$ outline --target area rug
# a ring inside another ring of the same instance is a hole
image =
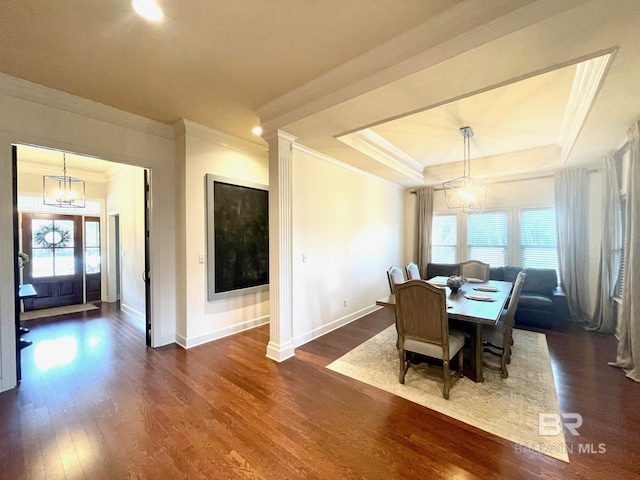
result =
[[[410,368],[406,376],[404,385],[398,382],[399,358],[395,347],[396,337],[395,326],[391,326],[330,364],[327,368],[365,383],[371,385],[518,444],[520,451],[533,450],[569,463],[564,435],[540,436],[538,430],[539,414],[560,414],[546,338],[544,334],[519,330],[513,330],[514,345],[508,379],[501,378],[499,372],[484,369],[485,382],[476,383],[465,377],[457,381],[450,390],[450,400],[445,400],[442,395],[443,381],[440,370],[434,369]]]
[[[98,307],[89,303],[80,304],[44,309],[28,311],[29,312],[21,312],[20,317],[21,321],[61,315],[86,311],[98,309]]]

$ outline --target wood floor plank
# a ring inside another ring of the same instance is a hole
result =
[[[279,364],[264,357],[269,336],[268,325],[190,349],[173,346],[151,349],[144,345],[144,325],[106,303],[99,310],[32,321],[30,337],[35,344],[23,351],[23,381],[17,389],[0,394],[0,477],[15,479],[99,478],[200,479],[319,479],[470,478],[495,479],[638,478],[640,455],[636,447],[640,427],[640,387],[606,363],[615,357],[615,339],[570,326],[563,332],[546,332],[562,412],[578,412],[585,418],[578,438],[566,434],[568,447],[574,448],[568,464],[531,451],[519,450],[511,442],[327,369],[327,365],[392,324],[393,319],[387,310],[379,310],[297,349],[295,357]],[[580,444],[605,445],[606,453],[577,453]]]

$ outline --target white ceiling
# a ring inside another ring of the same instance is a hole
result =
[[[133,14],[128,2],[7,0],[0,2],[0,71],[24,79],[171,124],[182,117],[263,145],[249,130],[260,122],[266,132],[281,129],[297,137],[299,143],[405,186],[435,183],[460,174],[462,154],[461,126],[471,125],[475,134],[471,145],[472,173],[485,178],[593,163],[624,142],[627,125],[640,116],[640,3],[636,0],[376,0],[301,2],[297,0],[245,0],[241,2],[202,0],[160,1],[168,19],[161,25],[148,24]]]

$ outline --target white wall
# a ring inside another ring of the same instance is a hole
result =
[[[179,316],[185,319],[178,321],[177,342],[187,348],[266,323],[269,319],[269,291],[257,292],[208,301],[207,294],[206,264],[199,264],[198,256],[206,253],[207,227],[205,185],[205,177],[208,173],[239,180],[268,185],[268,162],[267,149],[186,120],[175,126],[177,141],[178,182],[183,182],[177,189],[186,193],[178,198],[179,224],[184,226],[178,242],[178,273],[182,286],[178,304]]]
[[[152,285],[153,346],[175,342],[175,209],[174,134],[171,127],[103,105],[17,79],[0,73],[0,276],[3,280],[0,286],[0,390],[6,390],[16,386],[13,264],[13,244],[11,146],[15,143],[36,145],[83,154],[119,163],[151,168],[152,192],[151,242],[152,248],[151,269],[155,279]]]
[[[143,169],[131,167],[108,182],[106,201],[106,212],[119,211],[120,265],[121,282],[120,287],[120,308],[143,322],[145,318],[145,285],[142,275],[145,266],[144,211],[144,190]],[[115,297],[115,292],[108,292],[111,299]],[[103,225],[109,226],[108,222],[102,221]]]
[[[345,165],[301,147],[295,147],[293,153],[293,343],[298,346],[376,309],[375,300],[389,294],[386,271],[393,264],[401,265],[404,258],[404,234],[405,230],[404,201],[405,189],[374,177],[360,173]]]

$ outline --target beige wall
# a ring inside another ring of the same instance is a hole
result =
[[[269,291],[237,295],[209,301],[207,297],[207,265],[199,263],[199,256],[207,253],[207,225],[205,187],[205,177],[207,173],[238,180],[268,185],[268,166],[266,149],[183,119],[175,128],[177,139],[178,190],[186,193],[178,199],[180,236],[177,242],[178,273],[182,287],[178,296],[178,309],[179,313],[177,340],[182,346],[190,347],[266,323],[269,319]]]
[[[390,265],[402,263],[404,256],[404,188],[362,173],[333,160],[303,149],[293,148],[293,324],[292,329],[294,346],[298,346],[374,310],[375,300],[388,294],[386,271]]]

